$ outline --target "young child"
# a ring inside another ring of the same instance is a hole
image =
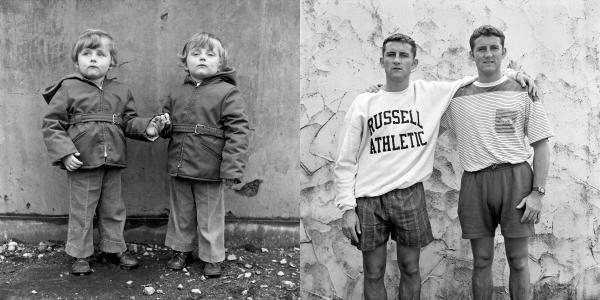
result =
[[[138,117],[130,89],[125,85],[115,80],[106,77],[107,71],[117,64],[117,51],[112,37],[103,31],[92,28],[83,32],[73,46],[71,56],[76,72],[64,77],[45,89],[43,96],[48,105],[47,110],[43,118],[42,132],[52,164],[67,170],[69,205],[69,217],[66,253],[76,259],[71,268],[73,274],[86,274],[91,272],[87,258],[93,254],[93,219],[96,208],[100,237],[99,248],[102,252],[101,256],[105,261],[119,264],[124,268],[135,268],[138,264],[136,258],[127,254],[123,234],[126,215],[124,202],[121,196],[121,173],[126,164],[126,145],[125,136],[145,141],[157,139],[160,128],[157,124],[164,117],[146,118]]]
[[[177,270],[184,268],[191,260],[193,241],[197,233],[199,257],[204,263],[204,274],[208,276],[220,276],[221,272],[220,262],[225,259],[224,237],[225,215],[222,182],[229,186],[241,182],[245,163],[245,156],[248,146],[249,127],[244,104],[234,78],[235,70],[227,65],[227,53],[220,40],[214,35],[207,33],[196,33],[186,42],[179,56],[187,75],[184,81],[171,87],[163,101],[163,112],[170,115],[170,122],[161,133],[161,137],[170,138],[168,149],[168,173],[171,177],[170,186],[170,213],[165,244],[173,250],[173,256],[168,262],[167,267]]]

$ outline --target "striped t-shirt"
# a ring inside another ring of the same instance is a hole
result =
[[[529,144],[551,137],[553,134],[542,103],[539,101],[533,102],[525,90],[516,81],[503,77],[497,81],[489,83],[475,82],[459,89],[455,94],[446,112],[442,118],[441,124],[455,134],[457,139],[460,162],[463,169],[470,172],[478,171],[494,164],[507,163],[518,163],[526,161],[531,155]]]

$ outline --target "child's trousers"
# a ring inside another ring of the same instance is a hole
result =
[[[92,255],[94,250],[93,245],[93,220],[94,214],[97,209],[98,228],[100,236],[99,247],[101,251],[111,253],[119,253],[126,250],[123,233],[126,217],[126,212],[121,193],[121,180],[122,168],[108,167],[102,167],[86,170],[78,170],[71,172],[67,172],[70,209],[69,214],[68,234],[66,248],[66,253],[71,256],[79,258],[84,258]]]
[[[189,252],[193,250],[193,242],[197,234],[199,258],[205,262],[214,263],[225,260],[224,233],[225,226],[224,191],[222,182],[200,181],[192,180],[175,177],[171,177],[170,186],[170,211],[165,245],[176,251]]]

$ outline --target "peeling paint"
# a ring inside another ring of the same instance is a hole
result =
[[[348,1],[306,0],[301,2],[300,44],[300,107],[300,163],[304,171],[301,181],[301,213],[304,232],[302,251],[310,254],[302,257],[302,299],[362,299],[362,265],[359,252],[340,234],[340,213],[333,204],[334,195],[331,187],[338,132],[346,111],[354,98],[371,84],[384,82],[384,75],[379,65],[380,49],[384,37],[396,31],[411,35],[417,42],[419,65],[412,75],[413,79],[438,80],[457,79],[477,72],[469,56],[468,38],[475,27],[485,24],[495,25],[505,32],[507,53],[505,65],[524,70],[535,80],[556,136],[551,139],[552,159],[541,221],[536,226],[537,235],[529,240],[531,284],[534,299],[598,299],[600,282],[598,274],[600,249],[600,140],[600,54],[600,3],[593,1],[471,1]],[[424,183],[435,241],[421,252],[422,299],[469,299],[472,261],[470,243],[462,238],[456,211],[462,171],[459,166],[455,142],[446,135],[441,135],[436,153],[433,176]],[[494,299],[508,299],[508,266],[505,256],[504,241],[498,230],[496,238],[493,269]],[[388,265],[385,279],[390,299],[396,297],[399,278],[395,258],[395,245],[388,243]]]

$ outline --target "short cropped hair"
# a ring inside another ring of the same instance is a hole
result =
[[[82,50],[86,48],[95,49],[101,46],[101,38],[105,38],[109,41],[108,45],[109,51],[111,58],[111,67],[117,66],[117,51],[116,46],[114,40],[111,35],[104,31],[97,29],[88,29],[81,33],[78,39],[75,43],[72,48],[71,54],[71,58],[74,63],[77,63],[79,54]]]
[[[484,25],[475,29],[472,34],[469,40],[471,51],[473,50],[475,42],[475,40],[481,36],[495,36],[500,38],[500,42],[503,49],[504,48],[504,44],[505,36],[502,31],[490,25]]]
[[[205,32],[201,32],[193,35],[185,44],[181,52],[178,56],[185,67],[186,63],[186,60],[189,53],[192,49],[197,48],[205,48],[211,51],[215,51],[219,56],[221,65],[220,70],[222,70],[227,67],[228,54],[221,41],[218,37],[210,33]]]
[[[389,36],[384,40],[382,48],[382,56],[386,55],[385,54],[385,48],[387,43],[392,42],[401,42],[409,44],[411,47],[411,51],[414,59],[415,57],[416,59],[416,44],[415,42],[410,36],[398,33]]]

